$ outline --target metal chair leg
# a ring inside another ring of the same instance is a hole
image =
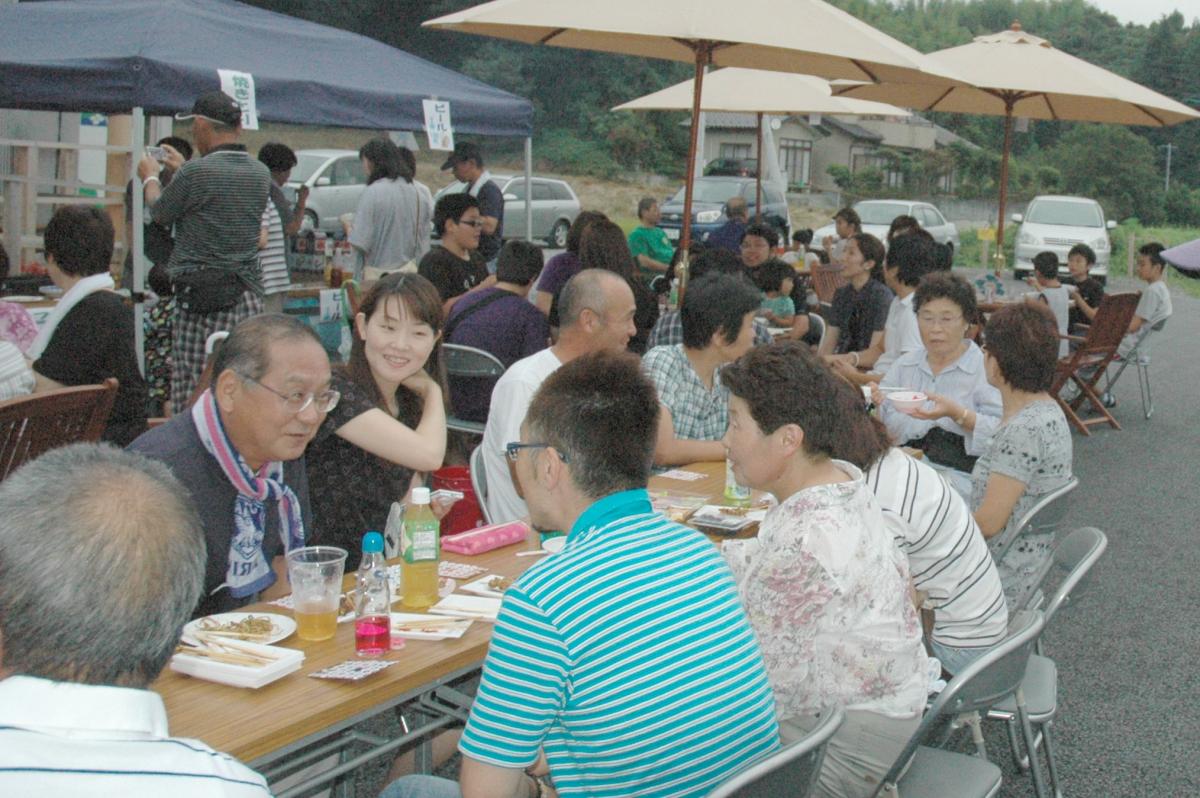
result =
[[[1030,770],[1034,786],[1035,795],[1039,798],[1047,798],[1046,788],[1036,753],[1036,743],[1029,718],[1023,690],[1019,687],[1014,695],[1018,717],[1020,722],[1025,743],[1025,747],[1029,754],[1029,760]]]
[[[1005,726],[1012,756],[1015,766],[1018,771],[1023,771],[1027,769],[1028,765],[1028,761],[1021,751],[1020,743],[1018,739],[1017,722],[1016,718],[1011,718],[1005,722]]]
[[[1054,745],[1052,741],[1052,725],[1053,721],[1050,720],[1040,725],[1046,758],[1050,784],[1054,798],[1062,798],[1062,793],[1059,784],[1057,766],[1054,751]]]
[[[1141,393],[1143,412],[1146,419],[1150,419],[1153,413],[1153,404],[1148,367],[1148,365],[1139,363],[1138,368],[1139,386]]]

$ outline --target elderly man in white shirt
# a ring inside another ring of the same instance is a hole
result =
[[[51,798],[98,796],[197,798],[265,798],[271,794],[263,778],[240,763],[196,741],[169,737],[162,697],[148,689],[175,650],[182,626],[200,598],[205,564],[204,537],[183,488],[164,466],[138,455],[95,444],[77,444],[52,451],[16,470],[0,486],[0,680],[0,795]]]
[[[528,518],[528,509],[516,489],[506,461],[505,446],[520,439],[520,428],[533,396],[543,381],[563,364],[582,355],[598,351],[623,351],[637,330],[633,320],[636,305],[632,290],[624,279],[612,272],[596,269],[585,269],[570,279],[563,288],[559,298],[560,335],[554,346],[523,359],[512,365],[498,381],[493,390],[487,424],[481,445],[483,465],[488,489],[486,503],[490,519],[494,524]]]

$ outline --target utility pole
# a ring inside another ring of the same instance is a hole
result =
[[[1166,149],[1165,189],[1165,193],[1169,193],[1170,183],[1171,161],[1172,157],[1173,143],[1168,143],[1163,145]]]

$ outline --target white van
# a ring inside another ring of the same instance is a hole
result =
[[[1067,274],[1067,256],[1071,248],[1077,244],[1086,244],[1095,252],[1096,262],[1090,272],[1104,282],[1107,276],[1111,253],[1111,244],[1107,231],[1116,227],[1116,221],[1106,221],[1102,207],[1093,199],[1069,196],[1046,195],[1036,197],[1029,203],[1024,214],[1012,214],[1012,221],[1021,224],[1016,239],[1014,273],[1019,280],[1027,277],[1033,270],[1032,259],[1043,250],[1053,252],[1058,258],[1061,274]]]

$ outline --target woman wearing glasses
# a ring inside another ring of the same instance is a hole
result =
[[[883,387],[925,393],[929,399],[922,406],[904,413],[876,391],[875,402],[881,406],[881,418],[895,443],[924,450],[926,459],[946,476],[949,483],[964,497],[971,497],[970,474],[978,457],[987,451],[1002,415],[1000,392],[988,382],[981,349],[965,335],[977,311],[974,290],[963,278],[947,273],[934,273],[923,278],[915,291],[914,306],[923,347],[899,357],[884,376]]]
[[[314,543],[340,546],[355,552],[365,531],[383,531],[392,502],[405,499],[415,475],[441,467],[446,447],[445,383],[441,356],[442,302],[435,287],[420,275],[393,273],[378,281],[366,294],[353,323],[354,338],[348,365],[334,373],[331,387],[341,393],[340,403],[329,413],[306,454],[316,532],[309,539]]]

